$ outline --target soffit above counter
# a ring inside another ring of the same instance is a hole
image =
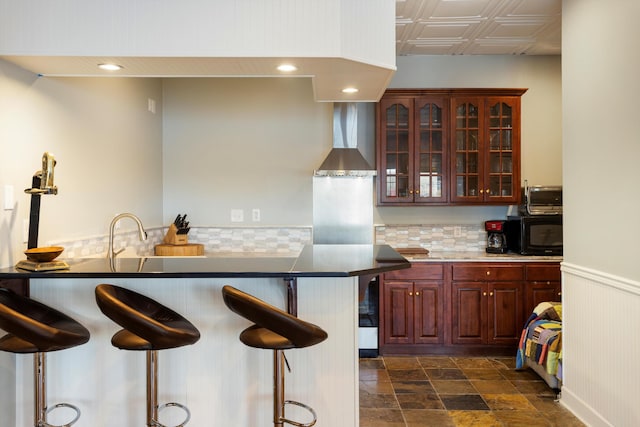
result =
[[[197,77],[247,77],[284,76],[275,68],[284,61],[296,64],[299,70],[285,75],[312,78],[316,101],[378,101],[395,71],[395,4],[388,0],[269,0],[236,2],[220,1],[160,2],[149,0],[104,2],[96,0],[68,0],[43,6],[32,2],[0,1],[0,57],[34,73],[45,76]],[[97,63],[113,62],[125,67],[116,74],[98,70]],[[356,94],[345,94],[340,91],[349,85],[360,89]]]
[[[67,56],[0,56],[2,58],[36,74],[51,77],[144,77],[151,78],[210,77],[216,78],[235,77],[262,77],[311,78],[315,101],[322,102],[377,102],[382,96],[396,70],[341,58],[224,58],[202,57],[127,57]],[[118,73],[101,71],[96,64],[112,61],[124,67]],[[284,75],[275,68],[284,61],[297,64],[298,70]],[[340,91],[345,87],[357,87],[359,92],[349,94]]]

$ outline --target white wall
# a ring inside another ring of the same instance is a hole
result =
[[[0,190],[7,184],[14,188],[14,210],[0,210],[0,266],[11,266],[24,257],[21,252],[27,247],[23,242],[23,220],[29,217],[30,197],[22,191],[31,186],[32,175],[41,168],[41,157],[46,150],[56,157],[55,180],[60,194],[42,196],[39,243],[42,247],[51,241],[105,234],[114,214],[129,210],[140,216],[145,226],[161,226],[162,198],[162,89],[160,79],[41,78],[0,59]],[[158,109],[155,115],[147,112],[148,98],[155,98]],[[0,199],[4,205],[4,194],[0,191]]]
[[[230,225],[230,209],[243,209],[245,222],[234,224],[239,226],[280,225],[312,225],[312,171],[318,167],[332,146],[332,103],[314,103],[310,79],[256,78],[166,79],[164,83],[164,202],[165,222],[173,220],[178,213],[188,213],[192,224],[206,226]],[[251,214],[253,208],[261,209],[261,222],[252,222]]]
[[[640,149],[637,98],[640,93],[640,58],[637,47],[640,30],[636,24],[640,3],[634,0],[619,0],[604,2],[597,0],[563,1],[563,140],[564,200],[565,204],[564,227],[563,301],[565,378],[562,402],[591,426],[636,426],[640,424],[640,408],[636,402],[640,391],[640,375],[636,367],[640,354],[640,338],[637,333],[640,316],[640,274],[638,255],[640,198],[638,194]]]
[[[559,56],[504,56],[410,56],[397,58],[397,71],[390,84],[389,88],[469,88],[476,87],[515,88],[529,88],[522,98],[522,180],[527,179],[530,184],[562,184],[562,137],[561,60]],[[501,207],[419,207],[415,208],[397,207],[378,207],[373,221],[380,223],[479,223],[485,220],[504,217],[507,208]]]

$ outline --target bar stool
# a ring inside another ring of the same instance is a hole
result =
[[[31,352],[34,356],[34,427],[68,427],[74,424],[80,417],[80,411],[78,407],[67,403],[58,403],[47,409],[46,402],[46,353],[71,348],[86,343],[90,337],[89,331],[82,325],[68,316],[52,308],[25,296],[19,295],[7,289],[0,288],[0,328],[9,333],[0,338],[0,350],[13,353],[26,354]],[[46,423],[47,415],[56,409],[61,407],[69,408],[76,412],[72,421],[60,426],[56,426]]]
[[[99,284],[95,290],[96,302],[102,312],[108,317],[124,328],[112,336],[112,345],[123,350],[146,351],[147,373],[147,414],[146,425],[150,427],[165,427],[158,420],[158,415],[161,410],[170,407],[177,407],[183,410],[186,415],[185,421],[175,427],[181,427],[189,422],[191,415],[189,409],[182,404],[171,402],[159,406],[157,402],[158,398],[157,380],[158,364],[158,350],[170,349],[192,344],[199,340],[200,334],[196,327],[179,314],[152,299],[131,290],[108,284]]]
[[[224,302],[231,311],[255,323],[241,332],[240,339],[245,345],[256,348],[274,350],[274,406],[273,423],[275,427],[282,427],[285,423],[301,427],[310,427],[316,424],[317,416],[313,408],[299,402],[284,399],[284,365],[286,361],[283,350],[313,346],[327,339],[327,333],[316,325],[301,320],[261,300],[230,286],[226,285],[222,290]],[[310,423],[301,423],[285,418],[285,408],[287,404],[295,405],[306,409],[314,417]]]

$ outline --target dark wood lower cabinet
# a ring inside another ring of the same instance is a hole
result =
[[[380,330],[380,343],[379,350],[382,355],[405,354],[503,355],[512,355],[516,350],[524,323],[539,300],[558,300],[560,263],[486,262],[445,263],[414,263],[411,269],[385,273],[382,278]]]

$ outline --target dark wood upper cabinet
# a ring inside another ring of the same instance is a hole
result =
[[[377,133],[378,205],[401,205],[494,204],[506,205],[519,203],[521,194],[520,161],[520,97],[527,89],[388,89],[377,105]]]

